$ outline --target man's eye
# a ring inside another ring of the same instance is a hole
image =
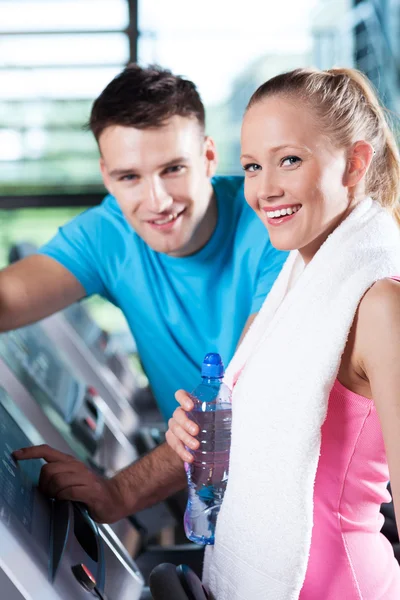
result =
[[[120,179],[120,181],[133,181],[137,176],[133,174],[129,174],[122,176]]]
[[[284,158],[283,158],[281,162],[281,166],[293,166],[297,164],[302,162],[300,158],[296,156],[288,156]]]
[[[184,170],[184,165],[173,165],[175,166],[168,167],[165,171],[165,173],[178,173]]]
[[[246,164],[243,166],[243,170],[247,172],[253,172],[257,171],[261,169],[260,165],[259,165],[255,163],[248,163],[250,164]]]

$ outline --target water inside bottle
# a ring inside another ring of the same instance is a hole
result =
[[[195,451],[188,449],[194,457],[194,461],[187,468],[189,491],[188,505],[184,522],[186,535],[193,541],[202,544],[213,544],[216,522],[228,480],[231,431],[231,407],[225,409],[206,412],[192,411],[189,417],[198,424],[200,431],[197,437],[200,443],[200,448]]]

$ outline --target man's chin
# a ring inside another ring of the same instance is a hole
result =
[[[181,217],[175,224],[173,228],[169,230],[158,230],[147,224],[142,224],[136,227],[131,223],[136,232],[148,246],[152,248],[156,252],[174,256],[185,256],[188,252],[188,248],[190,244],[193,233],[192,228],[188,226],[187,220]]]
[[[170,239],[165,235],[160,239],[161,236],[148,236],[142,238],[145,242],[150,247],[156,252],[165,254],[173,256],[181,256],[185,254],[185,250],[186,244],[181,240],[177,239],[173,239],[171,235]]]

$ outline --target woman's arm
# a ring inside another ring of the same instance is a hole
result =
[[[356,336],[357,354],[359,358],[360,366],[369,381],[372,396],[380,419],[389,467],[391,486],[397,523],[400,524],[400,283],[387,279],[378,282],[366,293],[359,307]]]

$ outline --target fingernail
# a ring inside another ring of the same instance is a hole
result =
[[[189,444],[191,448],[196,449],[198,446],[198,442],[195,440],[190,440]]]
[[[189,428],[191,433],[194,434],[196,433],[196,426],[192,425],[191,424],[190,428]]]

